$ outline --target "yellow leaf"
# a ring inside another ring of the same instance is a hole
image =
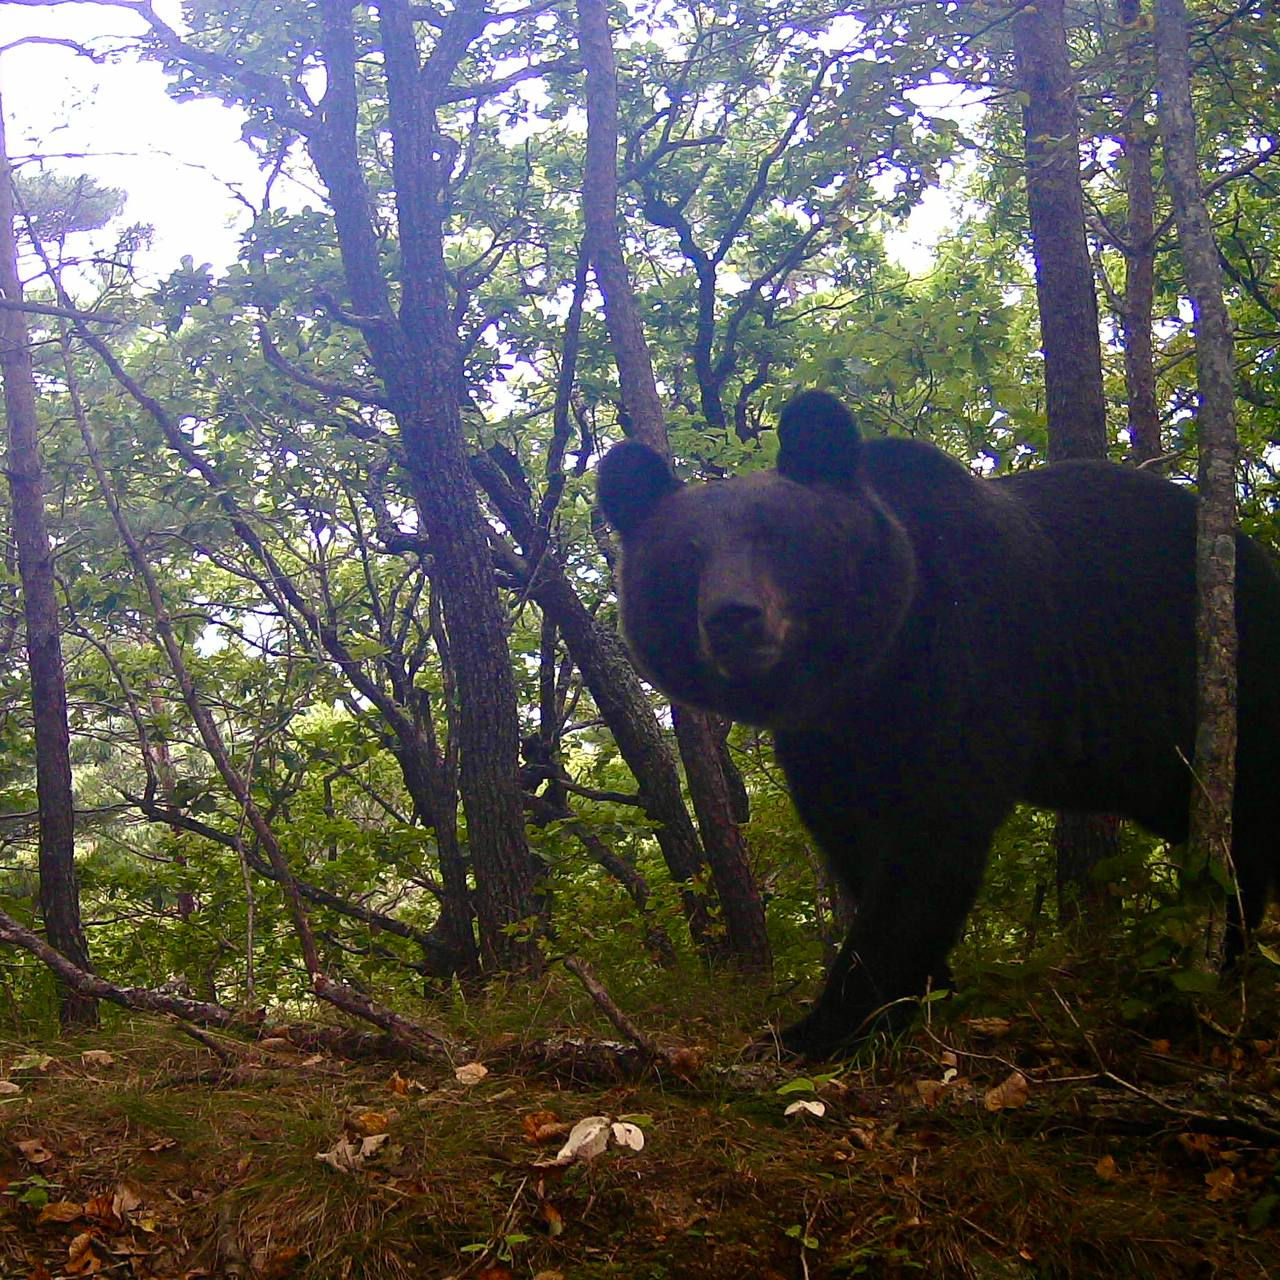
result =
[[[1029,1086],[1026,1078],[1020,1071],[1013,1071],[1002,1083],[987,1091],[983,1099],[987,1110],[994,1112],[1006,1109],[1015,1109],[1025,1105],[1029,1096]]]
[[[1113,1156],[1105,1154],[1095,1163],[1095,1174],[1104,1181],[1116,1181],[1120,1176],[1117,1164]]]

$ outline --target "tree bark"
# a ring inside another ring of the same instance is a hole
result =
[[[1020,12],[1013,22],[1013,42],[1022,101],[1027,176],[1026,187],[1044,362],[1049,459],[1106,458],[1107,439],[1098,309],[1085,223],[1079,161],[1079,131],[1066,34],[1064,0],[1040,0]],[[1061,814],[1055,834],[1060,918],[1065,922],[1101,913],[1108,901],[1091,874],[1098,861],[1116,851],[1117,823],[1106,815]]]
[[[1235,779],[1237,630],[1235,616],[1237,435],[1236,430],[1232,325],[1223,296],[1220,263],[1199,172],[1185,3],[1181,0],[1156,0],[1157,99],[1167,181],[1171,192],[1187,290],[1193,309],[1199,403],[1197,422],[1199,446],[1197,556],[1197,718],[1189,841],[1189,866],[1215,868],[1224,883],[1231,883],[1232,799]],[[1205,961],[1215,967],[1223,958],[1226,917],[1214,910],[1206,934]]]
[[[1098,312],[1086,231],[1079,168],[1079,131],[1066,37],[1064,0],[1039,0],[1019,13],[1013,24],[1014,50],[1022,99],[1027,172],[1027,196],[1044,359],[1050,460],[1105,457],[1107,444]]]
[[[1125,277],[1121,320],[1124,352],[1130,457],[1138,466],[1161,456],[1160,419],[1156,393],[1152,324],[1154,301],[1155,241],[1155,207],[1152,163],[1153,139],[1146,117],[1150,95],[1146,81],[1147,59],[1141,56],[1138,29],[1141,13],[1140,0],[1118,0],[1118,18],[1126,30],[1125,71],[1129,95],[1122,132],[1127,206],[1124,253]]]
[[[461,362],[456,326],[449,311],[443,248],[444,191],[451,152],[437,130],[436,98],[486,19],[483,4],[468,0],[454,9],[427,64],[420,65],[412,18],[405,0],[389,0],[379,10],[386,68],[403,290],[399,314],[393,314],[372,225],[369,196],[356,151],[356,57],[351,10],[339,0],[325,0],[322,52],[328,76],[319,124],[307,140],[334,210],[348,288],[357,312],[374,320],[364,330],[401,430],[408,468],[424,531],[431,546],[457,688],[459,779],[475,882],[482,957],[489,968],[539,969],[541,962],[534,925],[543,912],[536,886],[538,866],[527,845],[518,779],[519,747],[516,695],[486,526],[469,474],[460,408]]]
[[[580,46],[587,72],[587,140],[583,192],[587,247],[604,300],[606,322],[618,370],[621,395],[633,434],[670,458],[667,432],[642,323],[626,267],[617,222],[617,79],[606,6],[602,0],[577,0]],[[721,903],[730,955],[735,963],[747,969],[768,971],[772,964],[762,902],[749,865],[745,840],[735,819],[732,793],[719,764],[717,740],[704,712],[673,707],[686,775],[701,831],[704,850]]]
[[[74,806],[66,691],[52,553],[45,520],[43,467],[40,453],[34,379],[24,316],[20,310],[7,308],[0,312],[0,353],[8,431],[7,470],[23,600],[34,725],[39,826],[39,878],[42,915],[48,941],[80,970],[92,969],[80,916],[79,891],[74,852]],[[21,303],[23,294],[18,269],[13,179],[0,107],[0,289],[8,302]],[[59,1018],[64,1028],[97,1026],[97,1003],[91,994],[63,983]]]

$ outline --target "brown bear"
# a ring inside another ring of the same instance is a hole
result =
[[[993,834],[1015,803],[1125,815],[1174,843],[1186,836],[1195,716],[1194,563],[1196,500],[1186,489],[1142,471],[1101,462],[1069,462],[986,480],[929,444],[903,439],[862,440],[852,415],[835,397],[811,390],[793,399],[780,415],[778,469],[703,485],[681,485],[658,453],[631,440],[614,447],[599,465],[599,503],[623,541],[619,588],[624,634],[640,670],[672,698],[770,728],[796,807],[856,903],[855,923],[810,1014],[783,1034],[787,1048],[817,1058],[850,1048],[875,1025],[900,1025],[929,983],[946,983],[946,961],[978,891]],[[1239,750],[1233,849],[1245,924],[1256,926],[1280,867],[1272,797],[1280,775],[1280,578],[1264,550],[1242,535],[1238,538]]]

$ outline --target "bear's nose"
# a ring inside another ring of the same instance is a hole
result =
[[[734,600],[720,603],[708,612],[702,621],[703,636],[709,655],[724,674],[739,678],[764,673],[775,665],[780,655],[779,645],[771,634],[765,609],[747,601]]]
[[[764,638],[765,611],[755,604],[733,601],[721,604],[714,608],[704,620],[704,629],[714,649],[724,648],[729,649],[757,643]]]

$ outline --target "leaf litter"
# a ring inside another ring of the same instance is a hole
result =
[[[0,1275],[42,1278],[107,1274],[150,1280],[192,1280],[216,1273],[237,1249],[247,1280],[512,1276],[583,1280],[633,1274],[708,1280],[794,1277],[802,1254],[810,1280],[864,1274],[975,1277],[997,1274],[1180,1276],[1265,1274],[1278,1242],[1280,1142],[1247,1132],[1210,1132],[1137,1095],[1099,1089],[1086,1053],[1008,1019],[951,1028],[945,1048],[921,1035],[873,1061],[824,1076],[764,1076],[759,1086],[733,1084],[704,1065],[692,1080],[588,1082],[488,1071],[458,1077],[452,1069],[334,1062],[326,1073],[275,1071],[270,1078],[215,1087],[189,1084],[201,1050],[151,1030],[145,1043],[109,1040],[112,1064],[75,1054],[33,1055],[0,1135]],[[1275,1041],[1261,1040],[1205,1056],[1204,1064],[1271,1087],[1280,1080]],[[1177,1057],[1172,1045],[1150,1041],[1152,1054]],[[1190,1085],[1177,1098],[1189,1108],[1196,1098]]]

